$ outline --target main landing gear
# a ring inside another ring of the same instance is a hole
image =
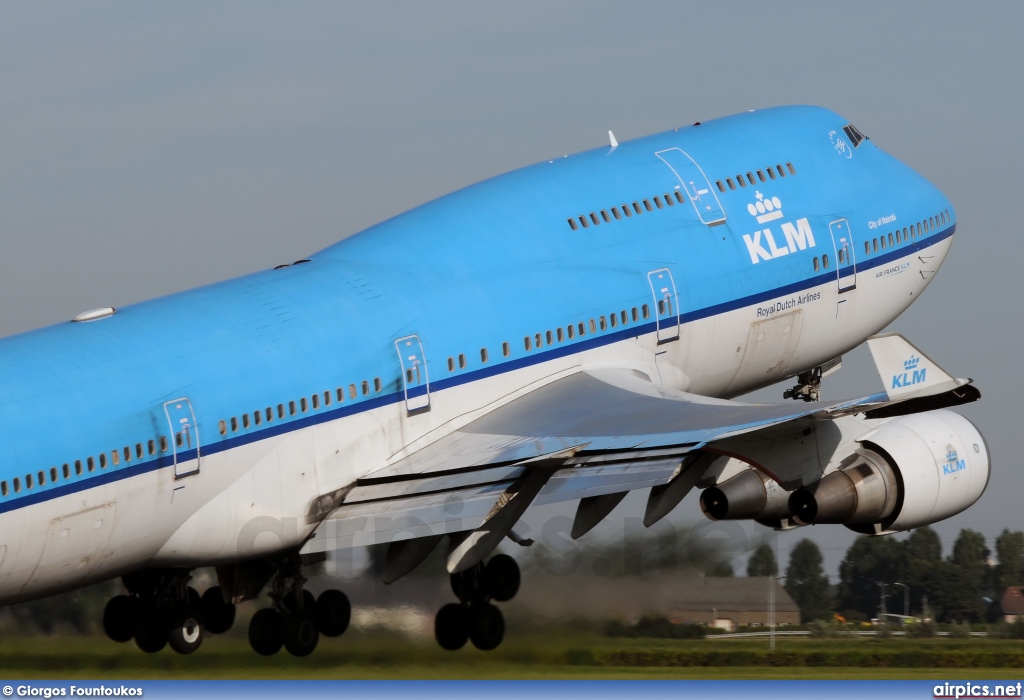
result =
[[[447,604],[440,609],[435,619],[435,638],[442,648],[453,651],[462,648],[469,640],[480,650],[488,651],[497,648],[503,639],[505,628],[504,619],[500,611],[491,601],[504,602],[512,599],[518,591],[521,579],[519,567],[513,558],[504,554],[497,554],[486,564],[480,563],[462,572],[451,575],[451,589],[460,602]]]
[[[141,650],[148,653],[156,653],[168,645],[179,654],[191,654],[200,647],[205,632],[224,633],[234,624],[235,606],[224,602],[219,586],[208,589],[202,597],[188,582],[191,578],[188,570],[147,570],[125,576],[121,580],[129,593],[113,597],[104,609],[103,626],[108,637],[116,642],[127,642],[133,639]]]
[[[298,657],[307,656],[315,650],[320,636],[337,637],[344,633],[348,627],[351,615],[351,608],[348,598],[341,591],[333,589],[325,591],[317,597],[303,587],[306,579],[301,575],[299,562],[297,557],[283,563],[277,573],[270,592],[272,606],[259,610],[251,619],[248,634],[250,645],[258,654],[269,656],[277,653],[283,647],[291,654]]]

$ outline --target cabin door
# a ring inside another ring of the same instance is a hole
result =
[[[657,334],[657,340],[659,344],[679,339],[679,329],[680,317],[677,292],[671,272],[665,267],[651,272],[647,275],[653,296]]]
[[[425,411],[430,409],[429,379],[427,365],[421,341],[416,334],[397,339],[395,345],[401,367],[406,407],[409,414]]]
[[[832,221],[829,227],[835,250],[838,292],[843,293],[856,288],[856,251],[851,229],[847,220],[843,218]]]
[[[199,472],[201,455],[199,435],[194,413],[192,406],[188,398],[183,397],[163,403],[170,431],[169,438],[172,450],[174,462],[174,474],[176,479],[193,475]]]
[[[726,219],[724,210],[704,172],[691,156],[676,147],[654,153],[672,170],[680,184],[682,191],[689,199],[702,223],[712,226],[724,223]]]

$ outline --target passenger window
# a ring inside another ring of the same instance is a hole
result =
[[[594,319],[590,319],[589,321],[590,331],[591,333],[595,333],[597,329],[596,324]]]
[[[182,447],[184,444],[182,433],[178,432],[175,436],[176,443],[178,447]]]
[[[45,485],[46,481],[45,480],[45,474],[43,471],[39,471],[37,475],[38,482],[39,486],[41,486]]]
[[[813,259],[813,269],[816,273],[819,269],[819,260],[817,256],[816,255]]]
[[[369,382],[365,380],[361,382],[361,386],[362,394],[365,396],[369,394]]]
[[[21,488],[20,481],[18,477],[13,478],[13,484],[14,492],[16,493],[20,492]]]
[[[872,240],[873,252],[877,252],[879,248],[878,247],[878,239],[876,238]]]
[[[733,178],[727,178],[726,181],[727,185],[728,185],[730,190],[735,190],[736,186],[732,179]]]
[[[558,342],[563,342],[564,340],[564,334],[563,329],[560,327],[556,329],[556,333]]]
[[[649,307],[646,303],[642,307],[642,315],[644,319],[648,319],[649,317]]]
[[[639,203],[635,201],[634,200],[633,205],[633,206],[635,213],[640,214],[642,214],[642,210]]]
[[[111,456],[112,464],[115,466],[119,465],[120,459],[119,453],[116,449],[111,452]]]
[[[357,387],[354,383],[349,385],[349,397],[353,399],[357,398]],[[294,408],[291,413],[294,415]]]
[[[606,210],[601,210],[601,213],[600,211],[602,217],[605,222],[610,222],[611,219],[610,219],[609,215]]]
[[[652,212],[652,207],[649,201],[650,200],[644,199],[643,204],[646,210],[650,212],[651,210]]]
[[[569,339],[573,339],[575,334],[574,331],[574,326],[571,324],[566,327],[567,338],[568,337]]]
[[[160,436],[159,440],[160,448],[160,452],[166,452],[168,449],[168,444],[166,436]]]
[[[674,193],[674,195],[676,199],[679,203],[683,203],[685,201],[683,196],[680,191],[676,190]]]
[[[741,175],[743,174],[737,175],[737,183],[742,187],[746,187],[746,183],[743,175]]]
[[[870,243],[869,241],[865,241],[865,254],[870,254]]]
[[[75,463],[75,470],[77,475],[81,475],[83,470],[82,469],[82,465],[81,460],[76,460]]]
[[[151,456],[155,454],[155,444],[153,440],[152,439],[148,441],[148,454]]]
[[[880,246],[883,250],[887,247],[886,244],[886,238],[882,235],[879,240],[880,240]]]
[[[903,229],[903,238],[905,241],[909,240],[908,235],[908,230],[905,226]]]
[[[67,479],[70,478],[70,470],[69,465],[65,463],[62,467],[63,478]],[[6,482],[4,482],[4,495],[6,495]]]
[[[631,310],[632,320],[635,322],[639,320],[639,313],[637,308],[634,306]]]
[[[447,361],[448,367],[449,372],[450,372],[454,371],[455,367],[455,362],[453,357],[449,357]],[[529,339],[527,337],[527,343]]]
[[[766,180],[765,176],[761,169],[756,171],[757,176],[760,181],[761,182],[765,182]]]
[[[526,351],[530,351],[532,348],[532,344],[530,336],[525,336],[524,339],[524,347]]]
[[[32,475],[28,473],[25,477],[25,479],[26,489],[30,489],[33,488],[33,482]]]
[[[548,345],[551,345],[553,342],[553,336],[552,331],[548,330],[545,334],[545,338]]]
[[[596,214],[597,213],[591,212],[590,214],[590,218],[595,226],[600,224],[600,222]]]
[[[535,344],[537,348],[541,348],[543,345],[542,334],[539,333],[535,335]]]
[[[221,435],[226,435],[227,433],[227,426],[226,421],[223,420],[219,421],[219,431]]]
[[[611,210],[613,215],[616,220],[620,220],[621,219],[621,215],[617,207],[613,207]]]
[[[374,377],[374,384],[375,392],[380,393],[382,390],[382,380],[378,377]]]
[[[413,380],[413,371],[411,368],[406,370],[406,374],[407,382],[412,382]]]
[[[716,181],[716,183],[719,190],[724,193],[726,190],[722,181],[720,180]]]
[[[510,354],[510,344],[507,342],[503,342],[502,348],[503,352],[503,356],[508,357]]]
[[[481,361],[485,364],[488,360],[488,352],[486,348],[481,348],[480,353]]]
[[[658,309],[659,315],[661,315],[665,314],[666,309],[665,305],[665,301],[666,300],[662,299],[658,301]]]
[[[795,168],[792,163],[787,163],[786,166],[792,176],[796,174]]]
[[[822,263],[824,268],[827,269],[829,266],[829,259],[826,253],[822,257]]]
[[[659,209],[663,208],[663,206],[661,202],[660,197],[654,195],[653,199],[655,206]]]
[[[756,183],[753,173],[749,172],[745,174],[750,185],[755,185]]]
[[[583,228],[585,229],[589,227],[589,224],[585,216],[579,216],[578,219]]]
[[[253,418],[256,425],[260,425],[262,421],[261,420],[262,416],[260,411],[256,410],[253,414]],[[314,394],[314,403],[316,403],[316,397]]]
[[[580,337],[585,336],[586,332],[586,327],[585,323],[581,322],[579,322],[577,328],[578,326],[578,333]]]
[[[617,314],[614,312],[609,315],[609,317],[610,323],[613,328],[617,326]]]
[[[838,256],[837,254],[839,264],[841,264],[841,265],[845,263],[845,249],[841,248],[838,251]]]
[[[599,317],[599,326],[602,331],[606,330],[607,328],[606,320],[604,316],[600,316],[602,317]]]
[[[312,408],[315,410],[319,408],[319,399],[317,394],[315,394],[311,396],[312,402]],[[258,419],[258,413],[257,416],[257,423],[259,422]]]
[[[56,467],[51,467],[50,471],[51,481],[51,482],[55,482],[58,480],[58,476]]]
[[[785,170],[784,172],[782,165],[777,165],[776,168],[777,171],[781,178],[786,176]]]
[[[296,415],[296,405],[294,401],[289,401],[289,414],[293,416]]]
[[[246,413],[242,415],[242,424],[243,428],[249,428],[250,422],[249,415]],[[305,403],[305,399],[303,399],[303,404]],[[302,409],[305,410],[305,408]]]
[[[5,496],[5,497],[9,494],[7,481],[2,481],[0,484],[0,495]]]
[[[458,364],[460,369],[462,369],[466,367],[466,359],[464,354],[459,354],[458,359]]]
[[[630,208],[628,204],[624,204],[623,206],[622,204],[622,210],[626,217],[628,218],[632,216],[632,214]]]
[[[664,199],[665,203],[669,206],[674,206],[675,203],[673,201],[671,197],[667,192],[665,195],[664,193]]]
[[[772,180],[776,179],[776,176],[773,168],[769,167],[768,169],[767,167],[767,173],[770,179]]]
[[[934,217],[929,217],[930,230],[934,230],[935,228],[935,221]]]
[[[571,230],[575,231],[579,228],[578,227],[574,219],[570,218],[567,220]]]
[[[888,234],[889,246],[891,247],[894,245],[893,236],[892,232]]]
[[[101,470],[102,469],[104,469],[107,465],[106,453],[100,453],[99,458],[99,462]]]
[[[923,236],[922,225],[919,221],[917,224],[917,233],[918,237]]]
[[[87,465],[87,469],[91,472],[95,470],[95,462],[94,458],[90,456],[86,459]],[[126,461],[130,459],[130,451],[128,451],[128,448],[125,448],[126,456]]]

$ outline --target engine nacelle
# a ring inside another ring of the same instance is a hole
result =
[[[703,513],[711,520],[757,519],[774,520],[787,517],[789,494],[775,481],[757,469],[747,469],[715,486],[705,489],[700,495],[700,506]]]
[[[974,425],[958,414],[945,409],[895,418],[857,439],[863,446],[817,483],[793,492],[788,503],[793,519],[803,524],[839,523],[865,535],[907,530],[938,522],[961,512],[976,502],[986,488],[990,473],[989,452],[982,436]]]

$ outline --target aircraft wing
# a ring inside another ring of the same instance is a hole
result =
[[[702,475],[689,467],[705,454],[704,467],[722,454],[713,448],[738,437],[782,438],[805,431],[816,421],[827,421],[856,413],[884,417],[925,410],[972,401],[981,396],[966,379],[953,379],[899,335],[886,335],[869,340],[879,373],[886,381],[886,391],[850,400],[759,404],[709,398],[661,387],[640,371],[616,368],[587,370],[559,379],[489,412],[443,438],[381,470],[373,472],[320,511],[341,503],[330,515],[338,539],[351,538],[349,545],[379,542],[383,536],[397,539],[481,529],[517,494],[521,506],[579,499],[606,499],[594,508],[613,507],[630,490],[653,487],[656,491],[679,481],[677,491],[687,492]],[[781,481],[800,481],[800,473],[772,474]],[[380,513],[387,513],[389,523],[382,531]],[[365,528],[370,517],[378,519],[374,528]],[[349,526],[343,537],[336,528]],[[518,514],[501,534],[507,534]]]

